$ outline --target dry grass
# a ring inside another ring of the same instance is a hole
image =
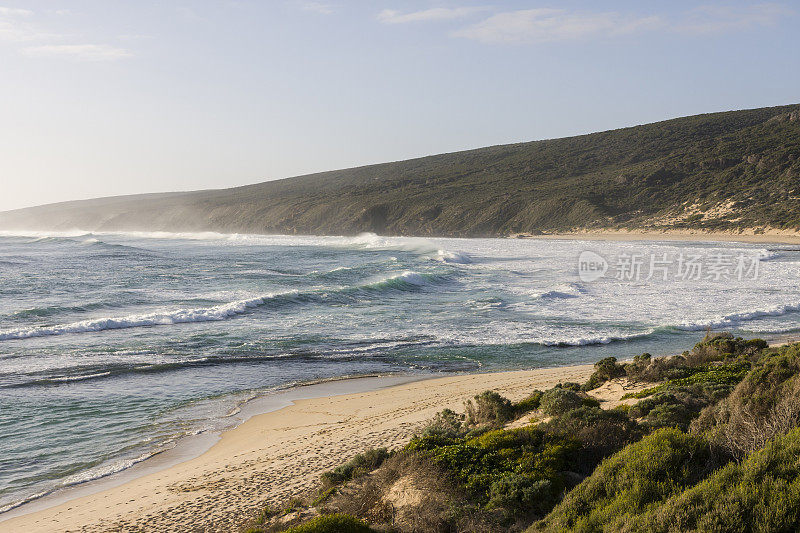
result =
[[[372,524],[387,527],[397,531],[408,532],[423,531],[427,532],[474,531],[489,531],[488,526],[463,508],[463,501],[455,501],[459,491],[449,474],[419,453],[398,453],[385,461],[382,466],[370,474],[348,484],[325,504],[325,510],[349,514],[363,518]]]

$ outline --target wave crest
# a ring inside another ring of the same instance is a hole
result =
[[[260,307],[270,303],[287,302],[305,303],[335,300],[344,297],[352,298],[354,294],[393,291],[409,291],[447,280],[445,276],[411,271],[410,270],[369,283],[332,290],[323,290],[300,292],[295,290],[268,294],[205,308],[179,309],[174,310],[116,317],[107,317],[51,326],[23,327],[0,332],[0,341],[14,340],[74,333],[85,333],[116,329],[123,329],[185,323],[220,321],[243,314],[254,308]]]
[[[800,311],[800,304],[787,304],[764,310],[756,310],[734,313],[718,317],[703,321],[689,322],[684,322],[677,327],[677,329],[688,331],[701,331],[710,327],[713,328],[732,327],[751,320],[767,317],[781,316],[786,314]]]

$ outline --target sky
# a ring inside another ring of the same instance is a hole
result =
[[[0,211],[59,201],[132,193],[221,188],[315,172],[499,144],[583,134],[699,113],[800,103],[800,3],[649,1],[431,1],[261,0],[220,1],[0,0]]]

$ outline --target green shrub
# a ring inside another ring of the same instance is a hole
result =
[[[540,407],[543,412],[548,415],[559,415],[580,407],[584,405],[584,397],[574,391],[556,387],[544,392],[541,398]]]
[[[390,455],[385,447],[376,449],[371,449],[357,455],[347,462],[331,471],[322,474],[321,478],[324,487],[329,487],[339,485],[359,476],[363,475],[377,468]]]
[[[466,424],[473,426],[486,424],[492,426],[499,426],[513,419],[514,418],[515,410],[511,402],[496,392],[487,390],[475,396],[473,401],[469,400],[465,403],[466,411]]]
[[[331,514],[317,517],[303,524],[287,529],[285,533],[374,533],[374,530],[365,523],[349,515],[341,514]]]
[[[678,389],[673,391],[657,393],[640,401],[629,409],[629,416],[636,418],[640,418],[643,425],[648,428],[653,429],[661,427],[675,427],[686,431],[692,419],[698,415],[703,407],[708,404],[708,400],[702,389],[696,390],[694,394],[687,392],[693,389]]]
[[[649,509],[629,525],[631,530],[657,532],[686,531],[745,531],[759,532],[798,531],[800,527],[800,429],[794,431],[772,442],[762,449],[749,455],[740,463],[733,462],[718,470],[695,486],[672,496],[660,506]]]
[[[680,376],[669,379],[663,383],[635,393],[630,393],[623,395],[622,399],[633,398],[644,398],[659,393],[690,388],[694,390],[695,395],[707,397],[711,400],[716,401],[728,395],[740,381],[744,378],[751,366],[748,361],[735,361],[730,363],[716,364],[710,364],[697,367],[680,367]]]
[[[513,406],[517,416],[539,408],[543,393],[538,390],[534,390],[529,396],[522,400],[513,404]]]
[[[607,357],[594,364],[595,370],[588,380],[581,388],[583,391],[593,390],[609,380],[626,375],[625,367],[617,363],[616,357]]]
[[[522,481],[534,483],[545,479],[547,484],[538,484],[540,497],[545,497],[539,504],[541,509],[549,509],[554,505],[567,483],[564,472],[572,470],[580,443],[571,436],[550,434],[536,427],[527,427],[512,430],[492,429],[475,438],[447,439],[426,437],[412,439],[405,451],[424,453],[457,480],[465,494],[478,505],[499,510],[509,516],[522,512],[529,515],[534,509],[524,510],[521,503],[527,496],[521,485]],[[543,492],[546,485],[548,492]]]
[[[675,429],[661,429],[622,450],[602,463],[593,474],[566,495],[564,499],[545,519],[531,527],[530,531],[621,531],[634,516],[647,510],[652,506],[694,484],[710,470],[710,456],[706,441],[697,436],[686,434]]]
[[[666,379],[674,379],[686,376],[686,356],[689,352],[684,352],[684,354],[675,356],[654,358],[649,354],[645,353],[635,357],[633,362],[625,365],[626,374],[628,378],[635,381],[650,382],[657,382]]]
[[[800,425],[800,345],[783,346],[775,351],[765,351],[753,364],[753,368],[726,399],[713,406],[709,406],[692,425],[692,432],[709,432],[715,444],[724,449],[734,457],[741,458],[748,453],[760,449],[771,439]]]
[[[465,417],[449,409],[444,409],[435,416],[424,428],[422,432],[423,436],[440,436],[452,438],[461,435],[463,428],[463,422]]]
[[[501,509],[510,515],[527,514],[533,512],[538,515],[544,515],[551,507],[550,503],[557,496],[553,482],[549,479],[536,478],[529,475],[513,473],[509,473],[491,484],[487,509]]]
[[[549,433],[573,438],[581,443],[581,449],[573,460],[573,468],[584,475],[588,475],[602,459],[642,437],[642,432],[636,423],[629,418],[622,410],[604,410],[597,407],[582,406],[554,418],[548,422],[540,425],[541,429]]]
[[[713,334],[709,334],[690,351],[686,356],[688,366],[699,366],[710,362],[741,358],[748,358],[759,353],[768,346],[767,342],[761,339],[746,340],[740,337],[734,338],[732,334],[725,332]]]
[[[643,423],[646,427],[653,428],[674,427],[686,431],[693,417],[693,413],[682,403],[674,404],[661,404],[652,409],[644,419]]]

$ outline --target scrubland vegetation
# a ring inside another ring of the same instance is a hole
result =
[[[546,391],[532,391],[528,397],[515,403],[490,390],[467,401],[463,413],[443,409],[404,448],[369,450],[322,477],[318,495],[290,503],[284,511],[266,512],[248,526],[250,531],[341,532],[382,531],[485,532],[494,531],[797,531],[800,521],[800,343],[771,349],[761,340],[746,340],[723,333],[709,334],[691,350],[680,355],[656,358],[645,353],[624,364],[611,357],[597,362],[593,376],[584,384],[564,383]],[[618,407],[605,410],[591,392],[610,380],[647,386]]]

